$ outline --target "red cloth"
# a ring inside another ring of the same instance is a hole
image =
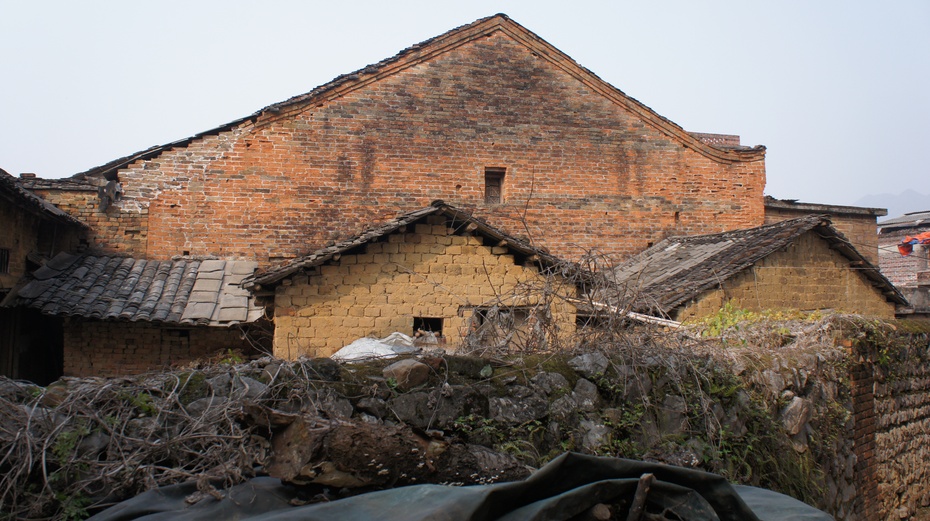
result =
[[[912,253],[914,244],[930,244],[930,232],[925,232],[912,236],[906,236],[898,245],[899,253],[903,256],[907,256]]]

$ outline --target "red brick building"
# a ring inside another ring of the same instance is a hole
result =
[[[88,253],[111,259],[124,256],[150,261],[249,261],[263,271],[356,235],[362,231],[441,199],[514,238],[558,257],[573,260],[588,252],[610,254],[615,261],[627,258],[670,236],[702,235],[754,227],[792,216],[796,208],[765,201],[765,147],[741,147],[738,136],[688,132],[610,85],[505,15],[496,15],[450,31],[320,87],[195,136],[132,154],[65,180],[31,180],[27,187],[87,225]],[[150,352],[153,366],[201,352],[197,334],[184,335],[185,328],[206,327],[166,321],[147,334],[107,332],[108,338],[146,338],[139,349],[124,351],[134,357]],[[101,320],[94,332],[110,328],[112,319],[94,315],[92,304],[69,313],[73,353],[91,351],[95,333],[85,338],[74,331],[90,331],[80,320]],[[218,348],[237,344],[233,338]]]
[[[503,15],[496,15],[453,30],[299,96],[269,106],[249,116],[181,141],[143,151],[80,174],[66,183],[37,186],[38,192],[92,225],[94,246],[104,253],[124,253],[158,260],[183,255],[257,260],[260,266],[273,265],[349,236],[365,227],[441,199],[477,214],[495,226],[561,256],[573,259],[590,250],[626,257],[669,235],[705,234],[761,225],[764,221],[765,148],[739,146],[738,137],[689,133],[604,81],[531,32]],[[98,210],[98,189],[112,180],[111,203],[104,213]]]
[[[902,216],[882,221],[878,226],[878,235],[880,266],[886,277],[899,288],[909,301],[909,306],[899,310],[899,316],[930,319],[930,266],[927,261],[930,254],[930,245],[922,244],[913,245],[911,254],[905,256],[900,253],[897,246],[907,237],[911,237],[930,231],[930,211],[911,212]]]

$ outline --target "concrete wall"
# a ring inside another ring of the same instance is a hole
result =
[[[836,251],[830,249],[827,243],[811,231],[802,236],[786,250],[773,254],[724,282],[723,288],[706,292],[695,301],[680,308],[676,316],[680,320],[703,317],[715,313],[730,300],[736,308],[752,310],[779,309],[791,309],[810,310],[829,309],[884,318],[894,318],[894,305],[886,301],[883,295],[863,276],[850,267],[848,260]]]
[[[159,327],[152,324],[82,320],[73,318],[66,320],[64,328],[64,376],[112,376],[129,375],[158,370],[235,349],[251,350],[250,344],[241,338],[240,332],[236,329],[202,327],[196,328],[181,328]]]
[[[359,232],[360,223],[376,222],[440,199],[473,209],[507,232],[527,235],[559,256],[574,257],[591,248],[628,257],[669,234],[703,234],[763,225],[764,152],[726,152],[746,159],[719,160],[667,133],[632,110],[597,91],[600,87],[575,74],[562,57],[543,57],[501,30],[417,62],[357,89],[310,106],[291,107],[145,160],[139,160],[118,172],[125,193],[114,214],[97,225],[97,243],[104,249],[163,259],[180,254],[257,259],[263,266],[315,250],[332,240]],[[484,204],[484,168],[506,167],[502,205]]]
[[[274,355],[291,360],[301,355],[327,356],[360,337],[384,337],[395,331],[413,335],[414,317],[441,318],[445,344],[450,347],[460,344],[471,331],[474,308],[499,304],[505,308],[514,306],[533,307],[540,302],[540,291],[546,282],[535,268],[515,264],[506,247],[484,246],[480,237],[451,235],[442,218],[430,218],[430,224],[418,224],[410,232],[390,234],[384,242],[370,243],[359,255],[343,255],[334,263],[321,266],[313,274],[295,276],[277,288],[275,296],[275,322]],[[552,320],[563,334],[574,332],[575,314],[572,307],[556,301],[551,309]],[[562,286],[562,279],[553,279],[559,294],[574,294],[574,286]]]

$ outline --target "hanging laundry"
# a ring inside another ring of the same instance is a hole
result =
[[[902,256],[907,256],[911,254],[913,250],[913,245],[918,244],[930,244],[930,232],[924,232],[914,236],[906,236],[897,246],[899,251]]]

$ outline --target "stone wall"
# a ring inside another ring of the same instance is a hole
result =
[[[590,249],[628,257],[669,234],[707,234],[763,224],[764,151],[720,150],[701,143],[672,124],[624,97],[590,78],[564,56],[542,56],[505,31],[497,31],[422,59],[412,59],[373,80],[341,86],[339,94],[260,116],[133,163],[117,172],[125,192],[109,227],[102,222],[96,238],[101,247],[157,259],[183,254],[256,259],[263,265],[304,254],[377,221],[426,205],[436,199],[472,209],[496,226],[513,234],[526,235],[558,256],[575,257]],[[502,204],[484,203],[485,168],[505,168]]]
[[[878,506],[884,515],[881,519],[895,520],[902,519],[930,520],[930,431],[930,335],[924,332],[894,336],[890,343],[887,338],[880,339],[874,353],[874,472],[878,487]]]
[[[185,328],[157,327],[151,324],[81,320],[72,318],[66,320],[64,328],[64,376],[114,376],[129,375],[158,370],[224,352],[231,349],[250,352],[252,347],[242,336],[238,329],[214,328],[207,327]]]
[[[275,328],[274,355],[291,360],[301,355],[327,356],[358,338],[383,337],[397,331],[412,336],[416,317],[441,320],[442,342],[451,347],[461,344],[478,325],[474,312],[496,306],[503,313],[515,308],[525,310],[526,327],[548,331],[549,312],[555,326],[566,335],[574,331],[575,313],[572,307],[560,302],[553,303],[551,308],[540,298],[545,284],[565,284],[561,279],[545,280],[535,267],[515,264],[515,259],[506,247],[485,246],[480,237],[453,235],[442,217],[431,217],[428,224],[418,224],[408,232],[389,235],[384,242],[368,243],[364,252],[356,255],[343,255],[334,263],[318,267],[312,274],[296,276],[277,287],[275,298]],[[574,294],[574,285],[549,289],[563,295]]]
[[[858,274],[845,257],[833,250],[812,232],[808,232],[786,250],[772,254],[741,273],[724,282],[723,288],[707,292],[696,301],[682,307],[676,316],[678,320],[694,319],[707,316],[717,312],[728,302],[735,308],[757,311],[769,309],[789,309],[810,310],[831,309],[890,319],[894,317],[895,307],[862,275]]]
[[[466,442],[509,454],[536,467],[565,451],[655,461],[716,472],[733,482],[770,488],[797,497],[834,515],[838,521],[930,520],[930,453],[930,331],[924,326],[902,321],[891,323],[839,315],[818,319],[742,322],[722,331],[719,337],[641,330],[605,330],[598,344],[569,352],[497,352],[493,359],[449,355],[433,349],[402,360],[379,360],[343,365],[328,359],[283,360],[267,357],[236,368],[223,364],[183,370],[189,385],[164,402],[174,411],[183,406],[188,414],[160,414],[148,435],[160,436],[179,418],[202,424],[209,417],[236,418],[236,422],[262,421],[258,436],[272,436],[268,418],[324,418],[338,423],[392,426],[402,423],[435,433],[437,446]],[[50,394],[40,401],[46,406],[71,391],[91,394],[100,381],[65,380],[55,384],[55,393],[20,393],[23,397]],[[139,339],[153,337],[153,328],[138,325],[87,323],[89,332],[111,334],[132,331]],[[129,384],[137,391],[140,380],[107,381],[107,389]],[[367,472],[363,467],[340,467],[341,472]],[[235,414],[244,407],[264,414]],[[177,376],[168,374],[160,377],[177,383]],[[119,453],[100,449],[101,457]],[[244,462],[251,473],[253,460],[246,458]],[[152,392],[153,401],[167,396]],[[269,455],[264,442],[260,457]]]

